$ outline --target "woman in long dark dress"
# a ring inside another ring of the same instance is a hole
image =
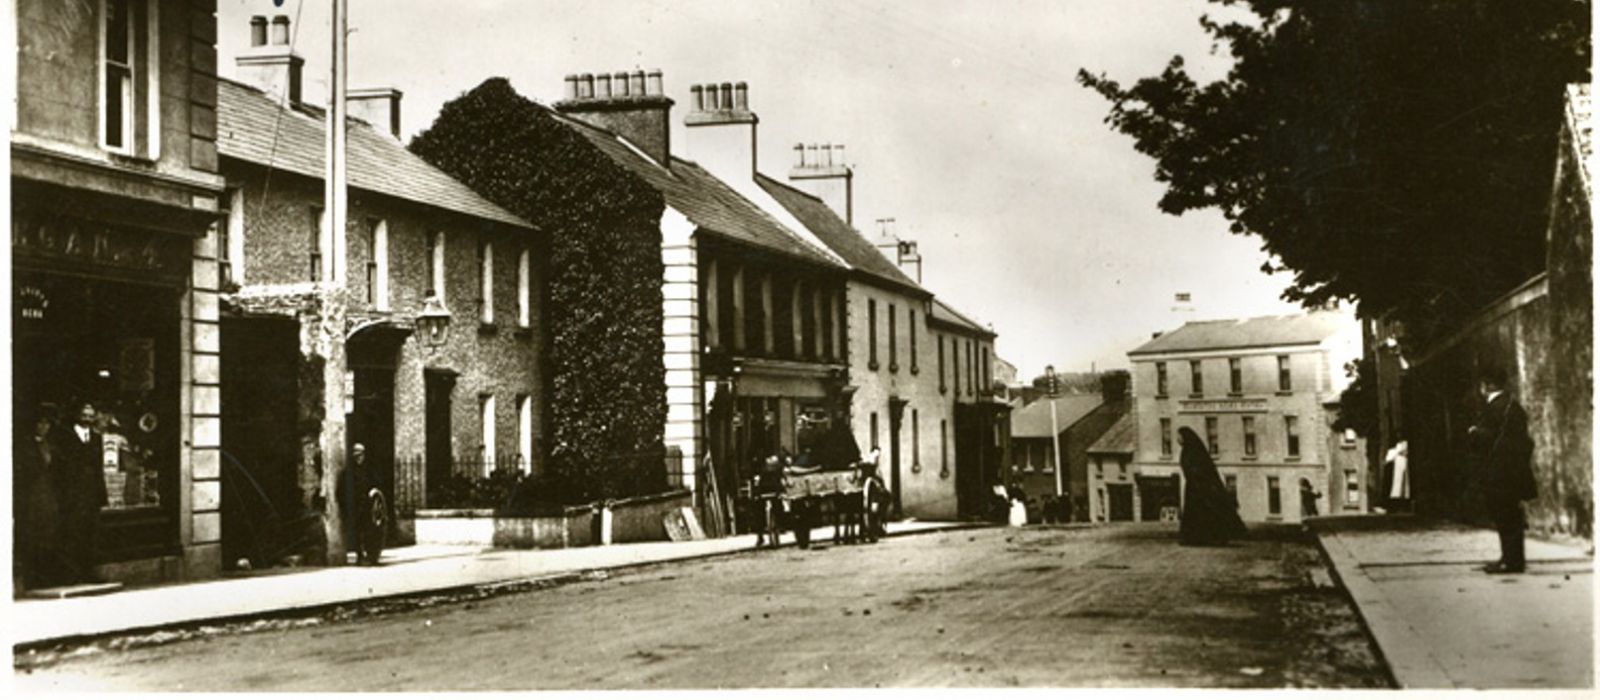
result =
[[[1184,427],[1179,430],[1181,445],[1180,461],[1184,478],[1184,502],[1180,519],[1180,543],[1187,545],[1223,544],[1246,534],[1246,529],[1237,512],[1237,505],[1233,497],[1227,490],[1205,444],[1191,428]]]
[[[50,439],[53,428],[52,418],[47,409],[41,406],[38,411],[34,428],[27,436],[19,435],[14,452],[14,460],[15,556],[25,588],[35,588],[62,583],[65,579],[60,553],[62,543],[61,524],[61,510],[58,499],[53,446]]]

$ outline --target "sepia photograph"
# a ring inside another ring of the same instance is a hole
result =
[[[1544,691],[1584,698],[1595,692],[1592,1],[1570,0],[14,0],[7,3],[9,141],[6,362],[10,595],[11,693],[736,691],[741,694],[1047,691]]]

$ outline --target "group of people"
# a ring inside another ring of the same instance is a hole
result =
[[[74,407],[70,422],[58,426],[55,408],[47,404],[35,407],[31,430],[18,430],[14,447],[13,498],[15,523],[14,564],[23,587],[29,589],[102,582],[95,570],[100,509],[109,502],[104,473],[104,440],[98,427],[99,415],[93,403],[81,402]]]

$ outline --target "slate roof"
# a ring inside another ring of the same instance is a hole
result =
[[[672,208],[682,213],[698,226],[731,239],[831,267],[838,267],[838,263],[802,239],[729,186],[693,162],[672,156],[670,170],[643,154],[614,133],[551,110],[552,114],[575,129],[615,162],[637,175],[661,193]]]
[[[325,173],[325,110],[281,106],[276,100],[258,89],[224,78],[218,82],[218,150],[223,156],[319,179]],[[348,133],[348,186],[523,228],[535,227],[500,207],[407,150],[400,142],[362,121],[351,118]]]
[[[1230,349],[1290,345],[1315,345],[1341,331],[1341,326],[1353,322],[1348,315],[1338,312],[1317,311],[1305,314],[1191,322],[1151,340],[1128,353],[1134,355],[1185,351]]]
[[[824,244],[853,268],[878,279],[892,284],[923,291],[921,287],[819,198],[762,174],[756,173],[756,182]]]
[[[1016,438],[1051,438],[1051,399],[1041,399],[1011,412],[1011,437]],[[1103,404],[1103,398],[1100,394],[1062,395],[1053,400],[1056,405],[1056,432],[1065,431]]]
[[[991,330],[969,317],[957,311],[936,297],[933,302],[933,319],[968,329],[978,334],[991,337],[996,336]]]
[[[1134,415],[1130,412],[1124,414],[1113,426],[1089,447],[1087,452],[1093,454],[1097,453],[1106,454],[1131,454],[1135,451],[1137,434]]]

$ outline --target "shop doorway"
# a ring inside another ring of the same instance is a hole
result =
[[[1109,515],[1109,520],[1113,522],[1133,521],[1133,486],[1129,484],[1106,484]]]
[[[271,566],[320,535],[320,514],[310,510],[300,490],[301,440],[297,426],[299,390],[299,324],[288,318],[224,318],[221,328],[222,406],[220,463],[223,567],[232,569],[244,560],[256,567]]]
[[[1175,475],[1166,477],[1146,476],[1137,476],[1137,482],[1140,498],[1140,519],[1147,522],[1178,519],[1181,505],[1180,495],[1181,491],[1179,477]]]

